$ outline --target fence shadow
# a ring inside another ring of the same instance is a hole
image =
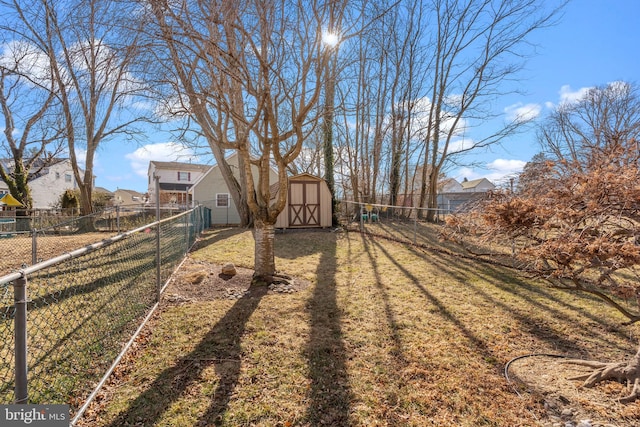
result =
[[[213,365],[219,381],[208,408],[194,425],[215,425],[225,413],[240,374],[241,363],[241,339],[244,333],[246,324],[267,291],[267,287],[252,285],[244,296],[238,300],[201,340],[193,351],[177,360],[175,364],[161,372],[151,385],[130,404],[127,410],[121,413],[108,426],[119,427],[127,425],[139,425],[140,420],[144,420],[144,425],[155,425],[172,403],[179,399],[188,387],[193,383],[199,381],[204,370]]]

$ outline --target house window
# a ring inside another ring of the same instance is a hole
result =
[[[190,181],[190,172],[178,172],[178,181]]]
[[[58,179],[60,178],[60,173],[58,172],[55,173],[55,178]]]
[[[72,175],[70,174],[65,174],[65,182],[72,182]]]
[[[216,194],[216,207],[229,207],[229,194],[225,193],[219,193],[221,194]]]

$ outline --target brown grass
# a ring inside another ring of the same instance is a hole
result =
[[[43,236],[39,235],[37,241],[37,261],[43,261],[61,255],[65,253],[99,241],[113,235],[115,233],[86,233],[75,235],[55,235],[55,234]],[[0,276],[10,274],[19,269],[24,265],[32,265],[32,245],[33,241],[31,236],[27,234],[17,234],[12,237],[4,237],[0,238]]]
[[[276,236],[276,265],[284,272],[312,282],[312,286],[292,294],[271,294],[257,288],[247,297],[236,300],[220,299],[182,304],[165,304],[80,425],[103,426],[139,425],[178,426],[348,426],[536,426],[548,421],[543,402],[553,393],[522,384],[519,398],[503,377],[503,367],[511,358],[530,353],[562,353],[590,359],[615,360],[627,358],[638,342],[633,329],[618,327],[623,319],[593,299],[565,294],[518,278],[510,270],[355,233],[289,232]],[[208,232],[191,258],[218,264],[232,262],[241,267],[252,267],[253,243],[250,232],[236,229],[221,229]],[[604,410],[594,402],[580,401],[579,382],[570,382],[571,390],[562,390],[577,414],[623,426],[640,424],[640,403]],[[602,396],[612,398],[603,385]]]

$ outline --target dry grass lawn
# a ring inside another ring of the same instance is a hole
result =
[[[102,233],[96,232],[73,235],[55,235],[55,234],[43,236],[39,235],[37,241],[37,260],[41,261],[62,255],[67,252],[98,242],[106,238],[111,237],[115,233]],[[31,236],[27,234],[18,234],[12,237],[0,237],[0,272],[0,276],[10,274],[26,265],[32,265],[32,245],[33,241]]]
[[[510,375],[520,393],[520,397],[502,375],[506,363],[515,357],[533,353],[559,353],[588,359],[621,360],[633,353],[638,337],[635,328],[618,326],[623,319],[593,299],[561,293],[520,279],[509,270],[357,233],[289,232],[277,235],[276,264],[281,271],[310,282],[310,286],[289,294],[268,293],[266,289],[254,288],[242,298],[172,302],[166,301],[79,425],[94,426],[404,426],[549,426],[564,407],[554,407],[559,402],[572,409],[573,420],[588,418],[598,423],[626,426],[640,425],[640,404],[618,405],[614,401],[622,386],[607,384],[590,391],[600,397],[587,400],[577,381],[565,381],[564,389],[544,389],[526,381],[526,370],[515,361]],[[219,265],[228,261],[249,269],[252,265],[253,243],[249,230],[223,229],[208,231],[190,258]],[[538,370],[545,358],[535,358]]]

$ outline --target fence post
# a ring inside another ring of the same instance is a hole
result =
[[[161,299],[161,264],[160,247],[161,249],[160,238],[161,227],[160,220],[160,197],[159,188],[160,190],[159,181],[160,177],[154,174],[155,183],[156,203],[156,224],[157,222],[156,231],[156,299],[159,303]]]
[[[184,215],[185,223],[185,245],[184,254],[186,255],[187,252],[189,247],[190,235],[190,231],[189,227],[190,219],[191,214],[186,214]]]
[[[120,234],[120,205],[117,205],[116,208],[116,219],[117,233]]]
[[[37,262],[37,229],[33,228],[35,229],[32,229],[32,265],[35,265]]]
[[[27,379],[27,279],[24,275],[14,281],[14,293],[15,315],[14,321],[15,347],[14,351],[15,367],[15,385],[14,396],[16,404],[24,404],[28,402]]]
[[[418,208],[416,206],[415,208],[414,229],[414,236],[413,241],[414,245],[417,244],[417,223],[419,212]]]

